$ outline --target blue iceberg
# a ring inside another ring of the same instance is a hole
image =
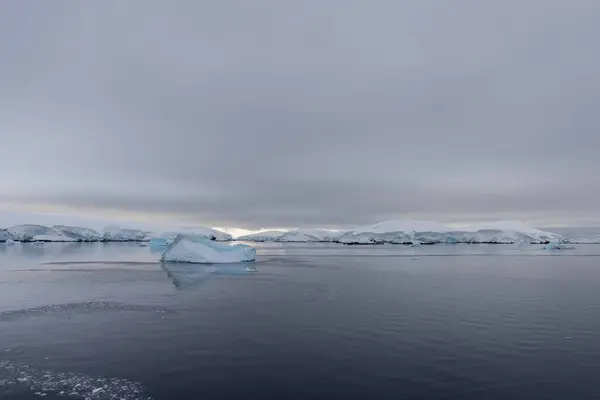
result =
[[[197,235],[179,234],[175,238],[166,248],[160,261],[167,262],[201,263],[201,264],[224,263],[248,262],[255,261],[256,250],[249,246],[241,244],[231,245],[219,243],[202,236]]]

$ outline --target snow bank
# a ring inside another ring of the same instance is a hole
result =
[[[11,236],[12,240],[24,242],[71,242],[75,240],[62,234],[49,227],[38,225],[17,225],[7,228],[6,230]]]
[[[276,241],[286,232],[282,231],[263,231],[265,232],[260,232],[253,234],[246,235],[238,237],[236,240],[242,241],[263,242],[267,242]]]
[[[249,262],[255,260],[256,250],[249,246],[241,244],[233,245],[224,244],[208,239],[204,236],[183,234],[179,234],[175,238],[166,248],[161,258],[162,262],[175,262],[198,263],[224,263]]]

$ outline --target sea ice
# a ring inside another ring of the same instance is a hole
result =
[[[255,260],[256,250],[249,246],[241,244],[231,245],[219,243],[202,236],[197,235],[179,234],[175,238],[166,248],[161,258],[162,262],[175,262],[198,263],[224,263],[249,262]]]

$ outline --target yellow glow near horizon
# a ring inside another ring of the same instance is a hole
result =
[[[212,229],[214,229],[227,233],[231,235],[235,238],[241,236],[252,234],[269,231],[286,231],[289,229],[275,228],[271,229],[249,230],[241,228],[236,228],[216,227],[212,227]]]

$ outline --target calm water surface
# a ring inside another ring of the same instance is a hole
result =
[[[258,262],[248,269],[248,264],[219,266],[161,265],[150,249],[133,244],[60,244],[0,246],[0,399],[141,399],[354,399],[600,399],[600,245],[581,245],[572,251],[546,251],[535,245],[441,245],[422,247],[260,244]]]

